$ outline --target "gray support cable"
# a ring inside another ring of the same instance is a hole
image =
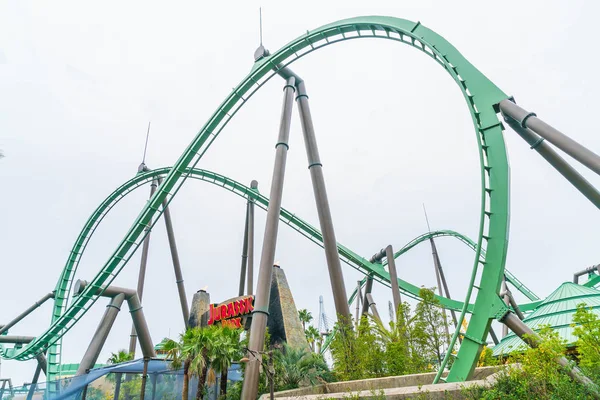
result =
[[[254,246],[254,215],[255,205],[253,200],[249,202],[248,227],[248,252],[247,275],[247,294],[252,296],[254,289]],[[255,179],[251,183],[250,188],[258,192],[258,183]]]
[[[13,326],[19,322],[33,311],[39,307],[49,299],[55,297],[55,293],[54,291],[45,295],[31,306],[7,324],[0,327],[0,335],[7,331]]]
[[[536,151],[548,162],[581,193],[593,203],[596,207],[600,208],[600,192],[574,168],[563,158],[548,144],[534,132],[528,128],[523,128],[518,122],[505,114],[505,122],[518,134]]]
[[[540,336],[519,319],[516,315],[509,311],[500,321],[507,326],[520,338],[532,348],[537,348],[542,340]],[[600,393],[597,386],[576,367],[563,356],[562,356],[557,359],[558,364],[567,370],[567,372],[571,378],[586,386],[595,398],[600,398]]]
[[[596,154],[582,145],[538,118],[535,113],[529,112],[525,110],[510,100],[504,100],[499,103],[500,111],[516,121],[524,128],[528,128],[560,149],[593,171],[600,175],[600,157]]]
[[[143,296],[143,292],[145,280],[146,271],[149,249],[151,233],[149,231],[144,240],[143,245],[141,258],[138,278],[137,285],[137,294],[141,300]],[[134,324],[132,324],[131,332],[130,337],[129,349],[128,350],[134,359],[135,358],[137,335]],[[152,179],[150,194],[149,198],[152,198],[156,190],[158,185],[158,179]],[[145,229],[146,231],[150,230],[151,223],[149,223]]]
[[[293,102],[293,97],[295,90],[295,79],[291,77],[287,80],[284,90],[284,98],[278,140],[276,146],[276,153],[271,187],[270,198],[267,214],[257,287],[249,339],[249,361],[246,367],[242,393],[242,400],[253,400],[257,399],[260,361],[256,356],[257,352],[262,351],[264,347],[265,333],[267,321],[274,259],[275,255],[285,173]]]
[[[122,304],[125,299],[125,295],[121,293],[111,299],[92,339],[80,363],[75,375],[87,374],[88,370],[93,368],[96,362],[119,312]]]
[[[239,285],[238,296],[243,296],[245,291],[245,286],[247,275],[248,248],[248,233],[250,201],[247,201],[246,208],[245,220],[243,240],[242,253],[242,258],[240,272],[240,278]]]
[[[320,226],[323,238],[323,242],[337,315],[350,320],[351,316],[339,256],[333,222],[326,189],[322,165],[319,154],[306,88],[304,82],[296,82],[298,93],[296,99],[299,111],[311,178]]]

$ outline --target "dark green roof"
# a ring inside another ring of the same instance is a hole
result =
[[[578,304],[583,303],[590,307],[600,316],[600,291],[595,289],[583,286],[570,282],[565,282],[551,294],[531,313],[523,321],[531,328],[536,331],[544,326],[549,325],[559,333],[560,337],[564,339],[569,346],[574,345],[577,339],[573,334],[572,320]],[[524,342],[511,332],[493,349],[494,356],[508,353],[525,348]]]

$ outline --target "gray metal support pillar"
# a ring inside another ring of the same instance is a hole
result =
[[[187,329],[189,322],[189,309],[180,262],[175,238],[170,210],[165,200],[163,203],[164,214],[163,212],[170,249],[176,280],[176,283],[179,296],[180,304],[184,321],[184,325]],[[140,295],[140,302],[141,300],[141,293]]]
[[[445,292],[445,297],[451,300],[451,294],[450,296],[448,285],[445,276],[437,250],[436,246],[433,240],[434,239],[430,239],[433,253],[434,261],[435,266],[436,264],[436,270],[438,270],[442,285]],[[458,329],[456,314],[454,310],[450,310],[454,325]]]
[[[532,348],[537,348],[541,341],[540,336],[519,319],[516,315],[509,311],[502,319],[501,322],[508,326],[514,333]],[[595,384],[581,372],[578,368],[574,366],[563,356],[562,356],[557,359],[558,364],[567,369],[567,372],[570,377],[590,389],[592,395],[596,398],[600,398],[600,393],[597,385]]]
[[[355,297],[356,307],[356,326],[357,330],[360,324],[360,314],[361,309],[362,291],[361,282],[359,279],[357,282],[357,292]]]
[[[529,128],[524,128],[515,120],[505,115],[505,122],[518,134],[536,151],[545,159],[579,191],[597,207],[600,208],[600,192],[563,158],[549,145],[539,136]]]
[[[4,335],[0,335],[0,343],[24,344],[29,343],[35,339],[35,337],[29,336]]]
[[[249,201],[248,218],[248,248],[247,279],[247,294],[252,295],[254,291],[254,286],[253,282],[254,274],[254,214],[255,204],[253,200]],[[252,190],[258,191],[258,182],[255,180],[253,180],[250,186]]]
[[[42,353],[38,353],[40,354],[36,355],[36,359],[38,362],[38,364],[43,372],[47,377],[47,360],[44,354]]]
[[[238,296],[243,296],[245,291],[245,286],[247,275],[248,247],[248,224],[250,205],[250,201],[248,201],[246,205],[246,211],[245,220],[243,241],[242,252],[242,257],[240,273],[240,280],[239,285]]]
[[[40,362],[38,362],[34,374],[28,393],[26,397],[26,400],[32,400],[34,394],[37,387],[37,385],[42,369]],[[0,395],[0,400],[3,398]]]
[[[9,330],[13,326],[19,322],[33,311],[39,307],[49,299],[55,297],[55,293],[54,291],[45,295],[31,306],[15,318],[5,325],[0,327],[0,335]]]
[[[139,400],[144,400],[145,396],[146,387],[148,372],[148,364],[150,360],[149,358],[144,358],[144,363],[143,368],[141,385],[140,392],[140,396]]]
[[[297,83],[298,93],[296,99],[299,111],[310,172],[317,209],[322,235],[337,316],[342,317],[349,321],[351,317],[349,309],[346,291],[337,247],[337,243],[330,209],[325,184],[322,165],[319,154],[305,85],[303,81]]]
[[[376,307],[376,303],[374,301],[371,293],[368,293],[366,296],[366,301],[367,299],[369,309],[370,309],[372,314],[375,318],[381,322],[381,319]]]
[[[373,276],[369,275],[366,282],[365,286],[365,290],[362,307],[362,315],[366,315],[368,313],[369,307],[369,303],[366,296],[372,292],[373,282]]]
[[[548,141],[595,172],[600,175],[600,157],[596,154],[582,145],[538,118],[535,113],[529,112],[520,107],[510,100],[504,100],[499,103],[500,111],[505,115],[513,119],[519,123],[521,127],[530,129],[535,133]]]
[[[155,400],[156,396],[156,389],[158,377],[158,375],[154,374],[151,376],[152,388],[152,400]]]
[[[388,245],[385,250],[387,259],[393,298],[395,314],[398,320],[398,311],[401,304],[401,299],[400,292],[398,284],[398,278],[397,273],[394,256],[393,247],[390,245]]]
[[[119,294],[111,299],[99,324],[95,333],[80,363],[77,371],[76,376],[87,373],[88,370],[93,368],[104,345],[109,333],[118,314],[125,298],[124,294]]]
[[[295,78],[290,77],[284,88],[284,97],[279,134],[276,146],[276,153],[270,195],[270,200],[267,214],[257,287],[249,339],[249,361],[246,367],[242,393],[242,400],[253,400],[257,399],[260,361],[256,356],[264,347],[265,333],[267,322],[272,276],[276,247],[286,163],[293,102],[293,97],[295,90]]]
[[[444,292],[446,292],[446,295],[449,299],[450,297],[447,286],[444,278],[444,287],[442,287],[442,278],[441,280],[442,271],[441,262],[433,238],[429,239],[432,250],[432,254],[434,263],[434,267],[438,286],[438,291],[442,297],[445,297]],[[449,342],[450,335],[447,318],[446,308],[442,306],[442,312],[444,323],[445,332]],[[455,328],[459,330],[456,317],[454,310],[450,310]],[[462,344],[462,338],[459,336],[459,340]]]
[[[510,305],[510,301],[507,294],[506,294],[508,289],[506,281],[506,279],[503,279],[501,287],[501,291],[505,294],[501,296],[504,302],[507,307]],[[502,336],[503,338],[507,336],[508,334],[508,325],[504,324],[502,328]]]
[[[575,273],[573,277],[573,283],[578,284],[579,278],[580,276],[593,273],[594,272],[598,272],[596,273],[600,274],[600,264],[599,264],[584,269]]]
[[[499,343],[498,337],[497,336],[495,332],[491,326],[490,325],[489,334],[491,337],[494,344],[494,345],[498,345]]]
[[[142,306],[136,291],[129,289],[113,286],[108,286],[101,288],[95,293],[101,293],[101,296],[106,297],[114,297],[123,294],[128,304],[128,306],[133,322],[134,327],[138,335],[142,353],[145,358],[154,358],[156,355],[143,310]],[[88,282],[84,280],[79,280],[75,283],[73,291],[75,295],[79,295],[88,284]]]
[[[145,280],[146,271],[149,249],[150,242],[151,232],[148,232],[144,240],[143,245],[138,278],[137,285],[137,294],[141,300],[143,296],[143,292]],[[128,350],[131,355],[135,358],[137,335],[134,324],[132,325],[130,337],[129,349]],[[150,194],[149,198],[152,198],[156,190],[158,185],[158,179],[153,179],[151,186]],[[150,231],[151,221],[145,229],[146,231]]]

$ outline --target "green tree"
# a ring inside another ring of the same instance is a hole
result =
[[[127,361],[131,361],[133,359],[133,355],[125,350],[121,349],[116,353],[111,353],[111,355],[107,361],[108,364],[119,364]],[[118,400],[119,398],[120,390],[122,382],[122,373],[115,373],[114,375],[115,383],[114,400]]]
[[[342,318],[338,322],[335,329],[336,333],[330,345],[330,349],[333,360],[333,371],[338,380],[349,380],[362,379],[385,376],[384,349],[381,342],[375,333],[367,318],[363,317],[360,324],[356,330],[352,329],[352,321],[345,322]]]
[[[166,353],[166,357],[171,360],[170,367],[177,370],[183,367],[183,377],[182,400],[188,400],[189,394],[189,382],[190,376],[189,372],[191,361],[189,354],[184,351],[184,349],[191,339],[192,333],[189,328],[185,333],[181,334],[179,341],[177,341],[170,339],[164,343],[164,350]]]
[[[600,319],[596,313],[590,308],[587,307],[583,302],[577,306],[577,310],[573,317],[574,335],[578,337],[576,344],[579,356],[580,364],[587,372],[600,379]]]
[[[425,358],[440,365],[443,358],[442,355],[443,349],[448,346],[448,340],[445,330],[445,322],[440,304],[431,289],[421,288],[419,292],[421,299],[415,308],[415,315],[413,319],[411,331],[413,345],[416,351],[422,351]]]
[[[298,311],[298,315],[301,322],[303,326],[303,330],[306,331],[306,324],[310,323],[313,319],[313,317],[311,313],[306,309],[301,309],[299,310]]]
[[[240,340],[241,330],[227,327],[219,327],[215,332],[213,351],[212,350],[211,360],[213,367],[220,371],[220,396],[227,396],[227,380],[228,370],[234,360],[238,360],[242,358]]]
[[[281,350],[277,350],[273,352],[276,370],[275,375],[278,385],[278,390],[284,390],[298,388],[303,383],[314,385],[326,376],[329,370],[325,361],[321,355],[313,353],[302,348],[295,348],[285,344]]]
[[[196,396],[196,400],[201,400],[204,394],[205,385],[207,381],[208,371],[211,359],[214,358],[215,348],[216,343],[215,332],[216,326],[212,326],[207,328],[196,327],[190,329],[191,336],[188,342],[184,344],[183,352],[190,358],[190,372],[192,376],[197,376],[198,380]]]
[[[321,338],[320,331],[319,333],[318,329],[313,326],[309,326],[305,331],[305,334],[308,342],[313,352],[316,352],[316,348],[315,346]]]

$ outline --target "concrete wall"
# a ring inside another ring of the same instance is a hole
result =
[[[482,367],[475,370],[472,381],[467,382],[432,385],[433,380],[436,374],[432,373],[418,374],[390,377],[332,383],[279,392],[275,393],[275,397],[279,399],[297,399],[316,400],[354,397],[356,394],[359,399],[380,399],[384,397],[388,399],[404,399],[413,397],[420,394],[426,394],[426,398],[437,399],[460,399],[462,388],[471,385],[483,385],[494,381],[493,374],[498,371],[498,367]],[[260,400],[267,400],[269,395],[263,395]]]

